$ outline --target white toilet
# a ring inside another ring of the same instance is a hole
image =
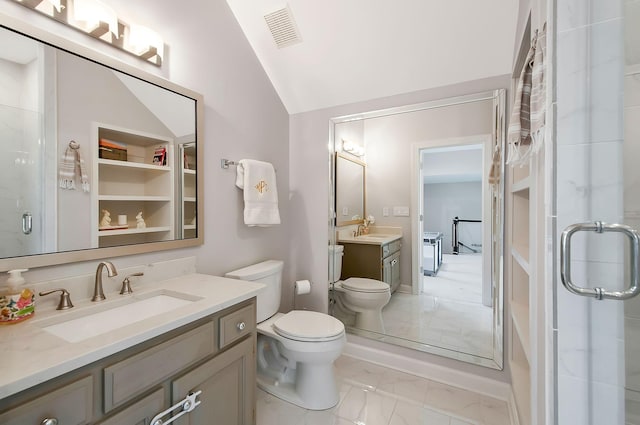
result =
[[[227,273],[226,277],[263,283],[268,286],[257,295],[257,330],[258,334],[257,349],[257,384],[263,390],[295,405],[312,410],[323,410],[335,406],[339,400],[339,394],[334,374],[333,363],[341,354],[346,342],[344,325],[338,319],[319,312],[295,310],[285,314],[277,313],[280,303],[283,261],[270,260]]]
[[[390,286],[386,283],[381,281],[367,278],[360,278],[352,277],[343,281],[339,280],[342,269],[342,260],[344,247],[340,245],[331,245],[329,248],[329,256],[334,259],[330,263],[329,269],[330,275],[330,282],[334,284],[334,288],[336,292],[336,301],[339,305],[347,310],[355,313],[355,327],[362,329],[381,333],[385,333],[382,311],[383,307],[388,304],[391,298]]]

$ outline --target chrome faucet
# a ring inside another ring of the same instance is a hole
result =
[[[362,236],[363,232],[365,227],[364,224],[358,224],[356,234],[356,236]]]
[[[112,277],[118,275],[117,271],[115,267],[111,262],[107,261],[103,261],[98,264],[95,279],[94,294],[92,300],[94,302],[105,300],[106,298],[103,291],[102,280],[102,271],[105,266],[108,273],[108,277]]]

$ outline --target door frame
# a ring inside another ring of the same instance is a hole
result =
[[[411,149],[411,211],[412,275],[412,294],[417,295],[423,292],[423,275],[422,271],[423,247],[423,221],[424,207],[423,190],[423,176],[421,162],[421,153],[424,149],[483,144],[483,159],[482,164],[483,178],[488,177],[492,159],[493,137],[489,132],[470,136],[428,140],[412,144]],[[482,184],[482,196],[483,232],[482,236],[483,246],[482,252],[483,276],[482,300],[484,305],[492,306],[491,257],[490,253],[491,245],[491,221],[487,219],[491,214],[491,191]]]

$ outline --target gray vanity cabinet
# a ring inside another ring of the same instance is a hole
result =
[[[340,245],[344,245],[344,255],[342,261],[342,268],[341,279],[344,280],[350,277],[357,277],[374,279],[383,281],[389,284],[393,293],[400,285],[400,259],[401,239],[382,244],[351,243],[344,241],[340,241]]]
[[[175,423],[179,425],[209,425],[213,423],[217,425],[249,425],[255,423],[255,360],[253,354],[255,350],[255,340],[247,339],[241,343],[208,361],[172,383],[172,403],[176,403],[183,399],[191,392],[202,391],[198,399],[202,402],[194,411],[178,419]]]
[[[251,299],[120,352],[0,401],[0,425],[42,425],[46,424],[73,425],[97,424],[102,425],[149,425],[152,418],[184,399],[191,392],[203,391],[198,397],[201,403],[192,411],[179,418],[177,424],[255,425],[256,312],[255,299]],[[161,418],[166,421],[171,415],[166,415]]]

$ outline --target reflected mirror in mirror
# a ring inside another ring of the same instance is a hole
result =
[[[336,155],[336,209],[338,216],[338,225],[343,225],[353,223],[361,223],[365,215],[365,193],[364,195],[366,164],[361,161],[346,154],[338,153]]]
[[[332,119],[333,135],[339,134],[342,123],[354,128],[353,120],[360,120],[359,135],[366,153],[367,175],[364,195],[367,200],[367,213],[376,216],[367,236],[353,237],[358,224],[337,222],[329,251],[331,313],[344,322],[349,333],[497,369],[503,366],[502,338],[503,290],[502,262],[503,214],[502,165],[499,158],[503,148],[504,128],[504,89],[488,92]],[[334,185],[337,194],[343,182],[336,171]],[[361,304],[357,301],[359,293],[366,293],[368,299]],[[335,148],[339,149],[340,141],[335,139]]]
[[[5,27],[0,27],[0,79],[3,89],[0,98],[0,112],[2,149],[0,173],[2,203],[0,201],[0,259],[108,247],[116,247],[197,238],[197,162],[196,117],[197,99],[186,94],[158,85],[156,77],[150,82],[26,36]]]

